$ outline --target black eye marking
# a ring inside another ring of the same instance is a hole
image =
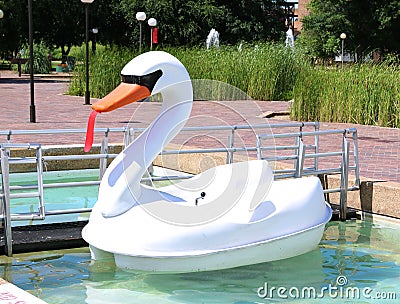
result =
[[[127,83],[133,84],[137,84],[142,86],[146,86],[151,92],[158,80],[163,74],[161,70],[157,70],[157,71],[142,76],[130,75],[121,75],[122,82]]]

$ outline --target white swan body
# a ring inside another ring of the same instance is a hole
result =
[[[273,173],[266,161],[257,160],[218,166],[180,183],[157,189],[139,184],[146,169],[163,148],[179,131],[189,117],[193,100],[191,81],[185,68],[176,58],[164,52],[149,52],[135,58],[122,69],[123,80],[131,83],[122,85],[117,94],[111,93],[97,106],[93,106],[94,110],[103,111],[116,108],[113,100],[123,95],[123,104],[127,104],[126,89],[133,97],[143,84],[149,89],[140,92],[148,95],[160,92],[163,98],[163,105],[160,113],[147,129],[111,163],[101,182],[98,200],[94,207],[88,224],[82,231],[83,238],[89,243],[93,259],[113,258],[117,266],[128,269],[162,272],[187,272],[228,268],[286,258],[310,251],[318,245],[325,227],[331,216],[331,208],[325,204],[321,185],[316,177],[278,181],[273,181]],[[132,95],[129,85],[135,86],[135,91]],[[206,196],[200,199],[202,191]]]

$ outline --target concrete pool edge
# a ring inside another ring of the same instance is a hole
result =
[[[34,296],[28,292],[5,280],[1,278],[0,279],[0,304],[5,303],[3,304],[13,303],[46,304],[44,301]]]

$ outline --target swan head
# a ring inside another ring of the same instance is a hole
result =
[[[159,51],[152,51],[140,55],[131,60],[121,71],[121,81],[120,85],[102,99],[92,105],[93,110],[89,117],[84,150],[86,152],[90,151],[93,143],[95,118],[98,113],[105,112],[109,112],[124,106],[133,102],[138,101],[155,94],[161,93],[163,97],[163,109],[170,107],[183,101],[191,103],[193,100],[193,91],[191,81],[188,72],[181,62],[173,56],[165,52]]]
[[[126,64],[121,73],[121,84],[105,97],[92,105],[92,109],[97,112],[108,112],[116,109],[128,104],[142,99],[158,93],[162,93],[175,86],[183,83],[187,84],[190,83],[190,77],[186,69],[180,61],[173,56],[163,51],[153,51],[139,55]],[[190,91],[192,90],[190,84]]]

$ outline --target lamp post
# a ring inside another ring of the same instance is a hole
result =
[[[95,55],[96,51],[96,37],[98,33],[98,29],[97,28],[93,28],[92,30],[93,36],[92,47],[92,51]]]
[[[0,8],[0,18],[1,20],[4,16],[4,13]]]
[[[0,8],[0,19],[2,19],[4,17],[4,13]],[[1,78],[1,73],[0,76]],[[1,53],[0,55],[1,56]],[[1,58],[2,57],[0,57],[0,58]]]
[[[140,32],[139,39],[139,53],[141,53],[142,34],[142,23],[146,18],[146,14],[143,12],[137,12],[136,14],[136,18],[139,22],[139,28]]]
[[[28,0],[28,12],[29,34],[29,58],[30,80],[30,122],[32,123],[36,123],[36,115],[34,97],[34,73],[33,64],[34,60],[33,55],[34,57],[33,44],[33,9],[32,0]]]
[[[148,20],[148,24],[151,28],[150,39],[151,44],[150,42],[150,49],[152,49],[153,43],[153,30],[154,28],[157,24],[157,22],[155,18],[151,18]]]
[[[89,80],[89,4],[93,3],[95,1],[93,0],[81,0],[81,2],[85,4],[85,38],[86,58],[86,82],[85,101],[85,105],[90,105],[90,101]]]
[[[341,65],[343,70],[343,64],[344,58],[343,60],[344,54],[344,42],[346,38],[346,34],[345,33],[341,33],[340,36],[341,40],[342,38],[341,54]]]

